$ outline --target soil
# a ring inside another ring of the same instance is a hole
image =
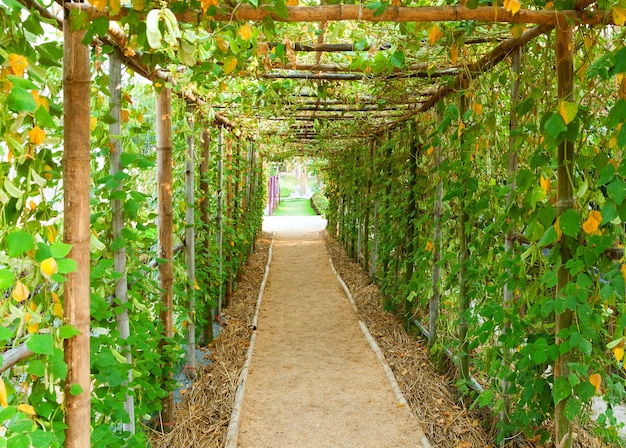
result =
[[[357,317],[331,269],[321,230],[325,224],[321,218],[281,218],[265,220],[264,230],[277,230],[269,279],[259,316],[257,338],[244,396],[239,437],[239,448],[314,447],[421,447],[423,433],[419,423],[405,406],[399,406],[381,365],[360,330]]]

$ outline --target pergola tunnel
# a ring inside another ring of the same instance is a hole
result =
[[[621,410],[626,397],[624,360],[626,319],[624,245],[626,226],[626,61],[624,0],[464,2],[456,5],[418,0],[350,3],[280,0],[234,4],[208,0],[186,2],[97,0],[77,1],[1,0],[0,53],[0,288],[0,447],[61,446],[223,446],[248,343],[256,329],[251,320],[270,244],[262,223],[299,222],[292,215],[322,214],[326,220],[327,248],[355,299],[357,317],[380,347],[412,413],[429,417],[421,426],[433,446],[624,446]],[[280,167],[296,165],[299,200],[288,199]],[[319,183],[311,199],[307,174],[314,174]],[[438,392],[429,399],[414,391],[431,387]],[[202,440],[189,433],[191,427],[204,427]],[[211,408],[199,421],[189,411]],[[179,376],[189,379],[189,389],[180,391]]]

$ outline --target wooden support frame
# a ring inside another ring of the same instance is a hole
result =
[[[64,200],[64,242],[73,246],[68,256],[76,263],[76,271],[68,274],[64,289],[64,323],[76,328],[80,333],[64,341],[64,358],[68,368],[64,389],[65,422],[67,426],[65,433],[65,448],[82,448],[90,446],[91,411],[90,350],[90,208],[89,194],[91,186],[90,163],[90,48],[82,43],[86,31],[72,31],[68,13],[63,22],[63,102],[64,106],[63,125],[64,148],[63,159]]]
[[[195,105],[191,104],[187,106],[187,123],[190,129],[190,133],[187,137],[187,155],[185,167],[185,194],[186,198],[185,231],[185,258],[187,269],[187,301],[188,317],[187,334],[186,357],[186,374],[188,378],[195,378],[197,365],[196,358],[196,318],[195,314],[196,302],[196,294],[195,287],[196,283],[195,274],[196,257],[195,238],[195,130],[195,117],[196,109]]]
[[[159,263],[159,286],[161,290],[161,307],[160,316],[163,327],[163,336],[162,349],[167,345],[166,340],[173,338],[173,219],[172,196],[173,189],[172,162],[172,93],[170,88],[164,88],[158,93],[156,102],[157,160],[157,177],[158,203],[157,207],[158,221],[158,257],[163,261]],[[161,423],[163,431],[171,431],[174,425],[174,412],[173,391],[168,391],[167,396],[162,400]],[[161,350],[164,364],[162,382],[166,384],[171,380],[173,367],[171,359],[167,359],[167,350]]]

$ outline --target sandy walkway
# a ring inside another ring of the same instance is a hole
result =
[[[420,447],[422,432],[417,421],[410,416],[405,408],[399,407],[381,366],[359,328],[357,318],[331,270],[323,241],[316,231],[324,227],[319,217],[301,218],[270,218],[264,225],[265,230],[277,230],[270,275],[259,318],[257,340],[247,382],[241,417],[239,444],[240,448],[371,447]]]

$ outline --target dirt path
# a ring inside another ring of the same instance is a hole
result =
[[[405,407],[399,407],[381,366],[359,328],[357,317],[331,270],[323,240],[316,230],[323,226],[321,219],[313,218],[276,218],[265,223],[277,231],[270,274],[259,317],[256,344],[247,382],[241,417],[239,444],[240,448],[371,447],[420,447],[423,434],[419,425]],[[294,222],[300,229],[293,232]]]

